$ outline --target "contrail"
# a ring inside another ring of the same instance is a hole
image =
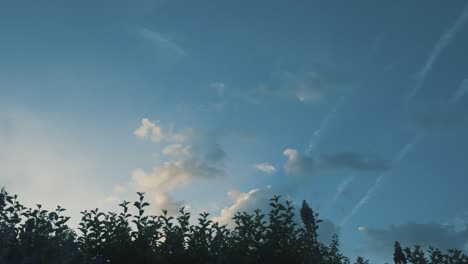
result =
[[[453,37],[458,33],[468,18],[468,4],[464,9],[461,14],[458,18],[453,26],[446,31],[436,43],[431,53],[426,62],[417,74],[416,77],[416,84],[409,96],[409,99],[412,99],[419,91],[421,89],[428,74],[431,70],[435,62],[439,56],[450,42]]]
[[[354,206],[349,214],[344,217],[340,223],[340,227],[342,227],[347,223],[349,219],[357,213],[364,204],[366,204],[373,195],[380,185],[381,181],[382,181],[386,174],[382,172],[378,177],[375,182],[368,190],[358,203]],[[404,146],[395,156],[391,164],[396,165],[402,161],[405,157],[414,147],[418,143],[419,143],[422,138],[422,134],[421,134],[406,144]]]
[[[340,198],[343,193],[354,180],[355,176],[355,174],[353,173],[340,182],[336,189],[335,195],[334,196],[332,200],[332,203],[335,203]]]
[[[329,123],[341,108],[344,102],[346,95],[342,95],[339,99],[332,109],[332,110],[327,113],[321,123],[318,129],[314,131],[314,132],[309,142],[308,146],[306,150],[306,154],[310,154],[311,153],[313,149],[315,149],[325,130],[326,130]]]
[[[456,104],[464,95],[468,94],[468,79],[464,79],[466,80],[463,80],[456,92],[454,94],[451,100],[452,105],[453,104]]]

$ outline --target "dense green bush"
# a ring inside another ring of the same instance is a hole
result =
[[[68,217],[61,215],[66,210],[60,207],[50,213],[39,205],[35,209],[25,207],[18,202],[16,195],[11,196],[3,188],[0,193],[0,263],[164,263],[198,263],[202,264],[235,263],[258,263],[351,264],[350,260],[340,253],[338,235],[334,236],[330,245],[325,245],[317,240],[317,231],[321,221],[304,200],[300,210],[301,224],[294,222],[294,208],[290,201],[282,201],[278,195],[269,200],[271,209],[266,216],[258,209],[253,214],[238,212],[233,218],[235,225],[232,229],[211,221],[207,213],[200,214],[195,225],[190,224],[190,214],[181,209],[177,217],[169,216],[165,210],[160,216],[145,215],[145,208],[150,205],[144,200],[144,193],[138,193],[138,200],[133,203],[125,201],[119,205],[122,209],[120,213],[102,212],[97,209],[81,212],[82,216],[77,233],[67,226]],[[427,260],[420,247],[402,249],[396,241],[394,257],[395,263],[444,263],[467,263],[468,258],[456,249],[444,254],[439,250],[431,248]],[[364,264],[369,262],[360,256],[355,263]],[[131,206],[136,212],[130,213]]]

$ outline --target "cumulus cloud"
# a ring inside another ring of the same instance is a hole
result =
[[[456,231],[455,226],[451,225],[444,225],[437,223],[422,224],[418,223],[408,223],[395,226],[393,225],[385,229],[370,228],[362,227],[358,229],[368,240],[363,249],[366,254],[385,256],[393,251],[393,245],[395,241],[399,241],[403,247],[418,245],[426,248],[430,245],[445,251],[452,248],[465,249],[468,244],[468,230],[465,222],[465,229],[461,231]]]
[[[263,211],[268,209],[269,200],[276,194],[271,186],[267,186],[259,188],[253,189],[248,192],[244,193],[237,191],[232,191],[227,194],[233,199],[233,203],[231,206],[223,208],[221,211],[220,216],[213,218],[213,221],[218,222],[221,224],[227,224],[232,226],[234,223],[232,219],[235,213],[244,211],[249,213],[253,213],[256,209],[260,209]]]
[[[351,152],[347,152],[328,154],[324,154],[318,155],[314,158],[308,156],[297,152],[297,150],[288,148],[282,153],[289,158],[287,162],[284,166],[286,172],[302,176],[310,175],[316,171],[322,170],[339,169],[346,169],[363,172],[384,171],[390,169],[386,161],[374,158],[363,156],[359,154]]]
[[[173,198],[170,196],[170,192],[178,187],[188,184],[193,178],[204,179],[209,179],[224,175],[224,171],[221,170],[195,158],[191,158],[167,162],[160,166],[155,166],[151,172],[146,172],[141,169],[137,169],[132,173],[133,187],[137,190],[144,191],[153,202],[155,209],[166,209],[173,213],[177,211],[181,205],[181,202],[175,202]]]
[[[145,28],[141,28],[138,32],[142,38],[151,42],[161,47],[166,48],[175,52],[177,55],[182,56],[186,54],[185,50],[182,48],[176,43],[167,37],[158,32]]]
[[[285,171],[288,173],[295,174],[303,176],[310,174],[314,171],[314,165],[315,163],[313,159],[307,156],[298,153],[298,151],[294,149],[290,149],[288,148],[282,153],[289,158],[287,162],[284,166]]]
[[[158,125],[159,121],[153,122],[146,118],[143,118],[141,122],[141,126],[134,131],[134,135],[138,137],[143,139],[147,139],[149,138],[155,142],[160,142],[163,140],[164,136],[162,130],[162,128]]]
[[[255,164],[254,167],[258,170],[266,173],[271,174],[275,172],[276,172],[276,168],[272,165],[268,163],[261,163],[259,164]]]
[[[187,130],[178,132],[174,132],[174,126],[171,124],[165,133],[160,123],[160,121],[156,121],[152,122],[147,118],[143,118],[141,121],[141,125],[134,131],[134,135],[142,139],[148,139],[156,143],[164,142],[176,143],[180,143],[186,141],[193,131]]]
[[[200,153],[199,148],[194,148],[189,139],[194,139],[192,128],[179,132],[175,132],[173,124],[163,128],[159,121],[153,122],[144,117],[141,122],[141,126],[134,131],[135,135],[141,138],[151,140],[155,142],[167,143],[162,150],[163,157],[167,161],[162,164],[154,167],[152,171],[148,172],[140,168],[133,170],[131,184],[134,190],[145,192],[152,201],[154,209],[166,209],[173,214],[183,205],[181,201],[175,200],[171,195],[172,191],[191,182],[195,179],[211,179],[225,175],[225,171],[218,166],[218,162],[222,160],[226,154],[218,144],[211,144],[206,153]],[[158,131],[158,142],[153,138],[154,130]]]
[[[282,197],[288,200],[293,200],[292,196],[288,195],[288,190],[275,188],[271,186],[263,186],[265,187],[256,188],[244,193],[234,190],[229,192],[228,195],[233,201],[231,205],[222,209],[220,215],[211,219],[222,224],[228,224],[228,227],[233,227],[234,225],[232,218],[237,212],[242,212],[253,213],[256,209],[260,209],[265,215],[270,211],[269,200],[275,195],[282,195]],[[333,234],[339,234],[340,230],[334,223],[329,220],[325,219],[320,223],[320,227],[318,231],[318,236],[320,241],[327,244],[331,241]],[[295,221],[299,223],[300,222],[299,207],[295,207]]]

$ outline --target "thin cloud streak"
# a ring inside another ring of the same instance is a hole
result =
[[[375,182],[368,190],[358,203],[353,207],[349,214],[344,217],[340,223],[339,227],[343,227],[349,220],[352,217],[359,211],[361,207],[367,203],[373,196],[375,192],[378,188],[386,175],[387,174],[383,173],[378,176]],[[422,134],[416,137],[416,138],[404,145],[404,146],[395,156],[392,162],[395,166],[396,165],[401,162],[414,147],[420,142],[422,138]]]
[[[341,108],[344,102],[346,95],[343,95],[334,106],[331,111],[328,112],[323,119],[318,129],[314,131],[314,132],[309,142],[308,146],[306,150],[306,154],[310,154],[317,146],[324,132],[327,128],[330,122]]]
[[[146,28],[142,28],[139,32],[142,37],[147,40],[168,48],[174,50],[178,55],[182,56],[186,54],[185,50],[182,48],[177,44],[171,40],[164,36],[158,32],[150,30]]]
[[[457,19],[454,25],[444,33],[441,37],[436,43],[431,53],[426,62],[417,74],[416,77],[416,84],[414,88],[411,92],[409,96],[410,100],[417,95],[417,94],[422,87],[426,79],[428,74],[431,70],[435,62],[443,51],[448,45],[452,39],[460,30],[468,18],[468,4],[464,9],[461,14]]]
[[[464,80],[463,80],[460,85],[456,92],[454,94],[451,100],[451,103],[454,104],[458,103],[458,102],[461,98],[467,94],[468,94],[468,78]]]
[[[332,200],[332,204],[333,203],[337,202],[344,192],[348,187],[354,180],[355,178],[355,174],[353,173],[340,182],[336,189],[336,191],[334,196]]]

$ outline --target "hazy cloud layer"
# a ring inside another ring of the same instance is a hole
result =
[[[300,153],[294,149],[287,149],[282,153],[289,158],[284,166],[286,173],[296,174],[302,176],[310,175],[319,170],[345,169],[363,172],[379,172],[389,170],[389,165],[387,161],[361,155],[361,154],[350,152],[335,153],[327,154],[320,154],[313,158]]]
[[[462,113],[456,111],[444,109],[434,108],[430,110],[419,111],[412,115],[410,120],[410,124],[423,132],[443,134],[449,133],[453,133],[459,131],[468,127],[468,120],[467,116]]]
[[[0,108],[0,188],[5,186],[10,193],[18,194],[20,202],[27,206],[34,206],[38,203],[45,205],[47,210],[53,210],[58,204],[67,209],[67,214],[72,216],[71,224],[76,225],[80,218],[79,212],[97,204],[105,210],[109,208],[100,203],[106,198],[99,194],[107,190],[100,180],[104,176],[99,169],[101,160],[92,154],[86,146],[75,143],[78,136],[65,126],[62,121],[52,120],[49,116],[33,114],[26,110]]]
[[[418,245],[426,247],[430,245],[438,248],[444,251],[453,248],[461,249],[466,248],[468,241],[468,231],[465,224],[465,229],[461,231],[457,231],[454,225],[444,225],[436,223],[424,224],[412,223],[408,223],[395,226],[391,226],[385,229],[379,229],[360,227],[359,230],[368,240],[363,249],[364,253],[373,255],[388,256],[389,252],[393,252],[393,245],[395,241],[399,241],[403,247]]]
[[[219,144],[215,144],[211,145],[205,155],[205,160],[209,161],[207,162],[212,162],[216,163],[221,161],[225,159],[226,157],[226,153],[221,147]]]

